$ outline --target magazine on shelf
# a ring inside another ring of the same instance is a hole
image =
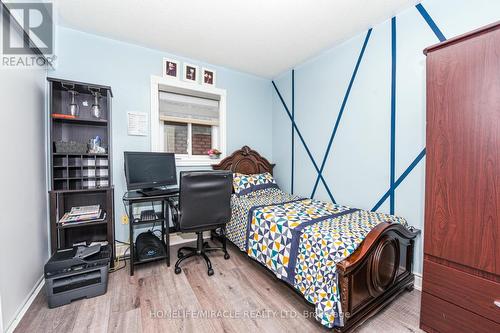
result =
[[[100,205],[88,205],[90,206],[72,207],[70,213],[69,211],[69,215],[73,216],[86,215],[92,214],[96,214],[100,212]]]
[[[101,222],[105,220],[106,218],[106,214],[103,210],[99,210],[97,214],[87,214],[75,216],[70,215],[70,213],[65,213],[63,217],[59,220],[59,224],[65,225],[66,224],[77,224],[93,222]]]

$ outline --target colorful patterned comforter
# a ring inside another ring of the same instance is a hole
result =
[[[407,225],[406,221],[402,218],[385,214],[366,211],[317,200],[300,198],[286,193],[277,188],[268,188],[237,197],[232,195],[232,218],[227,227],[227,238],[251,257],[267,267],[279,278],[288,283],[302,293],[307,301],[315,305],[315,316],[325,327],[343,326],[339,292],[337,288],[336,264],[352,254],[370,231],[378,224],[385,221]]]

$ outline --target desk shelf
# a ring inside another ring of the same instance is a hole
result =
[[[136,259],[134,261],[134,265],[138,265],[148,263],[157,261],[161,260],[168,259],[168,255],[162,255],[164,256],[159,256],[147,259],[140,260]]]
[[[139,219],[134,219],[132,223],[134,225],[141,225],[154,224],[160,222],[165,222],[167,221],[166,218],[158,218],[154,220],[145,220],[143,221]]]

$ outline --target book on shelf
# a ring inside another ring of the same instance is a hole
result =
[[[57,222],[62,225],[65,225],[72,224],[70,225],[79,224],[94,222],[101,222],[105,220],[106,218],[106,212],[100,209],[97,213],[93,214],[71,215],[69,214],[71,213],[65,213],[62,218]]]
[[[74,216],[84,215],[93,214],[97,214],[100,210],[100,205],[88,205],[90,206],[72,207],[70,213],[69,211],[69,215]]]

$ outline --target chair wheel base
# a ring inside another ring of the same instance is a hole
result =
[[[227,253],[224,254],[224,259],[226,260],[230,259],[230,255]]]
[[[175,274],[180,274],[182,270],[181,269],[180,267],[175,267]]]
[[[210,276],[214,275],[214,270],[211,268],[209,268],[207,274],[208,272],[208,276]]]
[[[178,259],[179,259],[183,257],[184,256],[183,253],[179,252],[178,253],[177,255]]]

